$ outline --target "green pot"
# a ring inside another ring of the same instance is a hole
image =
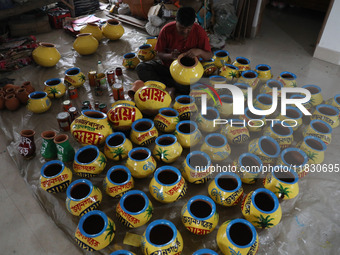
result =
[[[57,152],[57,158],[63,162],[72,162],[74,159],[75,154],[75,150],[73,148],[70,144],[68,135],[64,134],[59,134],[61,135],[57,135],[54,139],[54,143],[56,144]]]
[[[49,130],[41,133],[41,136],[43,140],[42,143],[41,150],[40,150],[42,157],[46,160],[56,159],[57,157],[57,148],[55,142],[54,144],[54,139],[56,136],[57,135],[55,131]]]

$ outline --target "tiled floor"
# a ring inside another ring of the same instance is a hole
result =
[[[291,71],[298,75],[301,85],[312,83],[322,85],[324,98],[329,98],[339,86],[337,81],[340,75],[340,67],[312,58],[313,48],[323,19],[317,19],[312,15],[293,14],[294,11],[285,12],[272,9],[266,11],[260,35],[255,39],[247,40],[243,43],[231,42],[225,47],[233,57],[240,56],[248,57],[255,64],[265,63],[271,65],[276,75],[281,71]],[[0,254],[45,254],[71,254],[82,254],[63,234],[38,204],[8,154],[2,133],[0,139],[0,160],[1,164],[0,179]]]

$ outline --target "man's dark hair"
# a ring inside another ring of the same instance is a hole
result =
[[[178,9],[176,17],[176,21],[180,23],[182,26],[187,27],[191,26],[195,22],[196,14],[193,8],[191,7],[182,7]]]

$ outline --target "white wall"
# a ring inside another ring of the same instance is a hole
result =
[[[330,12],[321,37],[319,42],[316,48],[314,53],[314,57],[335,64],[340,65],[340,0],[334,0],[333,6]]]

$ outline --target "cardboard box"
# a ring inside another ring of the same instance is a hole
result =
[[[32,15],[23,15],[19,18],[17,17],[14,19],[10,19],[9,24],[10,33],[11,37],[30,35],[38,34],[41,33],[45,33],[51,31],[51,27],[49,21],[48,16],[36,17]]]

